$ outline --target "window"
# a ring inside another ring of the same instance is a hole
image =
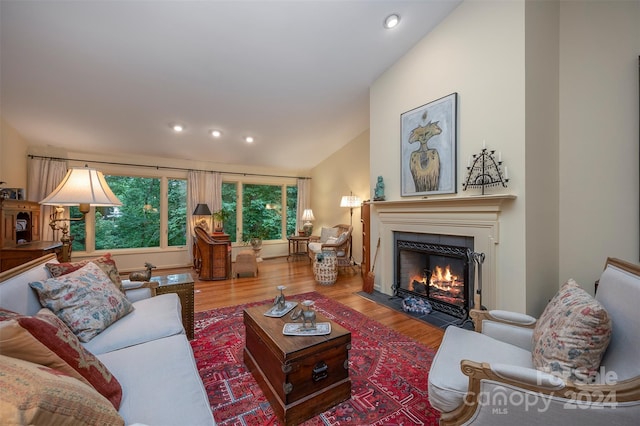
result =
[[[287,210],[286,223],[287,221],[286,230],[286,235],[297,235],[296,229],[297,213],[297,186],[286,186],[287,195],[286,202]]]
[[[122,201],[123,205],[115,207],[93,207],[94,212],[81,221],[71,221],[70,234],[73,238],[73,250],[77,252],[85,251],[148,248],[160,248],[185,246],[189,228],[187,224],[187,179],[164,176],[146,177],[105,174],[105,179],[116,196]],[[243,181],[244,177],[234,181],[224,181],[222,185],[222,207],[231,213],[222,226],[232,242],[237,243],[256,237],[266,240],[285,240],[286,236],[296,233],[297,187],[292,179],[271,178],[265,183],[263,179],[250,176],[251,181]],[[71,217],[81,217],[77,207],[72,207],[70,211]]]
[[[254,237],[263,240],[282,239],[282,187],[273,185],[263,185],[249,184],[243,186],[242,234],[242,240],[247,241]]]
[[[104,176],[107,182],[114,193],[124,205],[117,207],[96,208],[95,217],[95,246],[96,250],[107,249],[153,247],[159,247],[160,243],[160,178],[143,178],[123,176]]]
[[[167,246],[184,246],[186,242],[186,212],[187,192],[185,179],[171,179],[125,176],[105,175],[105,179],[114,193],[122,201],[122,206],[110,207],[94,207],[95,215],[85,220],[93,219],[94,238],[96,250],[107,250],[133,248],[147,248],[160,247],[162,240],[161,224],[163,213],[167,219]],[[83,251],[88,249],[85,235],[86,221],[72,221],[70,231],[73,238],[73,250]],[[167,212],[161,210],[161,200],[165,196],[167,201]],[[73,218],[80,215],[77,208],[73,207],[70,211]],[[161,187],[165,181],[168,188],[161,194]]]
[[[286,235],[295,234],[297,203],[297,185],[283,185],[234,182],[223,182],[222,189],[222,207],[232,212],[231,218],[224,223],[224,231],[231,236],[231,241],[248,241],[252,238],[259,238],[263,240],[278,240],[285,239]],[[242,207],[238,213],[238,205]]]
[[[72,239],[72,251],[82,251],[86,250],[86,239],[85,230],[86,228],[84,219],[83,221],[71,221],[70,223],[69,234]],[[70,207],[70,218],[80,218],[83,216],[80,212],[78,207]]]
[[[168,179],[168,246],[184,246],[186,243],[186,236],[187,230],[186,223],[187,211],[186,213],[187,197],[187,181],[183,179]]]
[[[230,217],[223,222],[223,231],[230,236],[230,242],[237,242],[236,233],[236,223],[237,217],[236,213],[237,197],[237,183],[223,182],[222,187],[222,204],[223,208],[231,213]]]

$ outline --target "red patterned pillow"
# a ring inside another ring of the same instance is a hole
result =
[[[0,309],[0,354],[46,366],[62,372],[79,380],[91,386],[110,401],[117,410],[119,408],[122,396],[122,390],[118,381],[102,363],[82,346],[74,333],[52,312],[47,309],[41,309],[36,316],[26,316]]]
[[[90,262],[95,263],[109,278],[116,286],[121,291],[124,293],[124,290],[120,276],[115,262],[112,258],[110,252],[100,257],[75,262],[57,263],[49,263],[45,264],[50,273],[54,278],[71,273],[81,268]]]
[[[54,425],[95,426],[123,425],[124,421],[111,404],[91,387],[61,372],[41,365],[10,357],[0,355],[0,375],[2,383],[0,387],[0,425]]]

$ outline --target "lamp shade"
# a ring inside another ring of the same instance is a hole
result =
[[[305,209],[303,212],[302,216],[302,220],[307,221],[311,221],[315,220],[315,218],[313,214],[312,209]]]
[[[197,205],[193,213],[194,216],[208,216],[212,215],[212,213],[209,208],[207,204],[197,204]]]
[[[358,207],[361,205],[361,201],[359,197],[358,196],[350,195],[345,195],[347,196],[343,196],[341,200],[340,207],[350,207],[348,208]]]
[[[56,189],[39,203],[44,205],[67,206],[89,205],[90,206],[119,206],[123,204],[112,191],[106,181],[102,172],[96,170],[85,166],[86,167],[73,167],[68,170],[66,175]]]

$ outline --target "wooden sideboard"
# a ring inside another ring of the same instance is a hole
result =
[[[0,272],[7,270],[20,265],[49,253],[55,253],[60,261],[62,258],[62,243],[54,241],[41,241],[40,207],[39,203],[24,200],[0,199]]]
[[[29,261],[40,257],[50,253],[55,253],[59,261],[62,261],[62,243],[58,241],[34,241],[29,243],[17,244],[0,248],[0,272],[2,272],[23,264]]]

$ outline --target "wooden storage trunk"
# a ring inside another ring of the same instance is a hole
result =
[[[351,382],[349,378],[348,353],[351,346],[351,332],[332,322],[332,333],[324,336],[285,336],[282,332],[284,324],[291,321],[288,314],[281,318],[274,318],[263,316],[270,307],[270,304],[244,309],[244,322],[246,329],[246,346],[244,350],[244,361],[256,379],[279,418],[287,425],[297,424],[324,411],[337,404],[350,398],[351,394]],[[317,322],[331,322],[318,314]]]

